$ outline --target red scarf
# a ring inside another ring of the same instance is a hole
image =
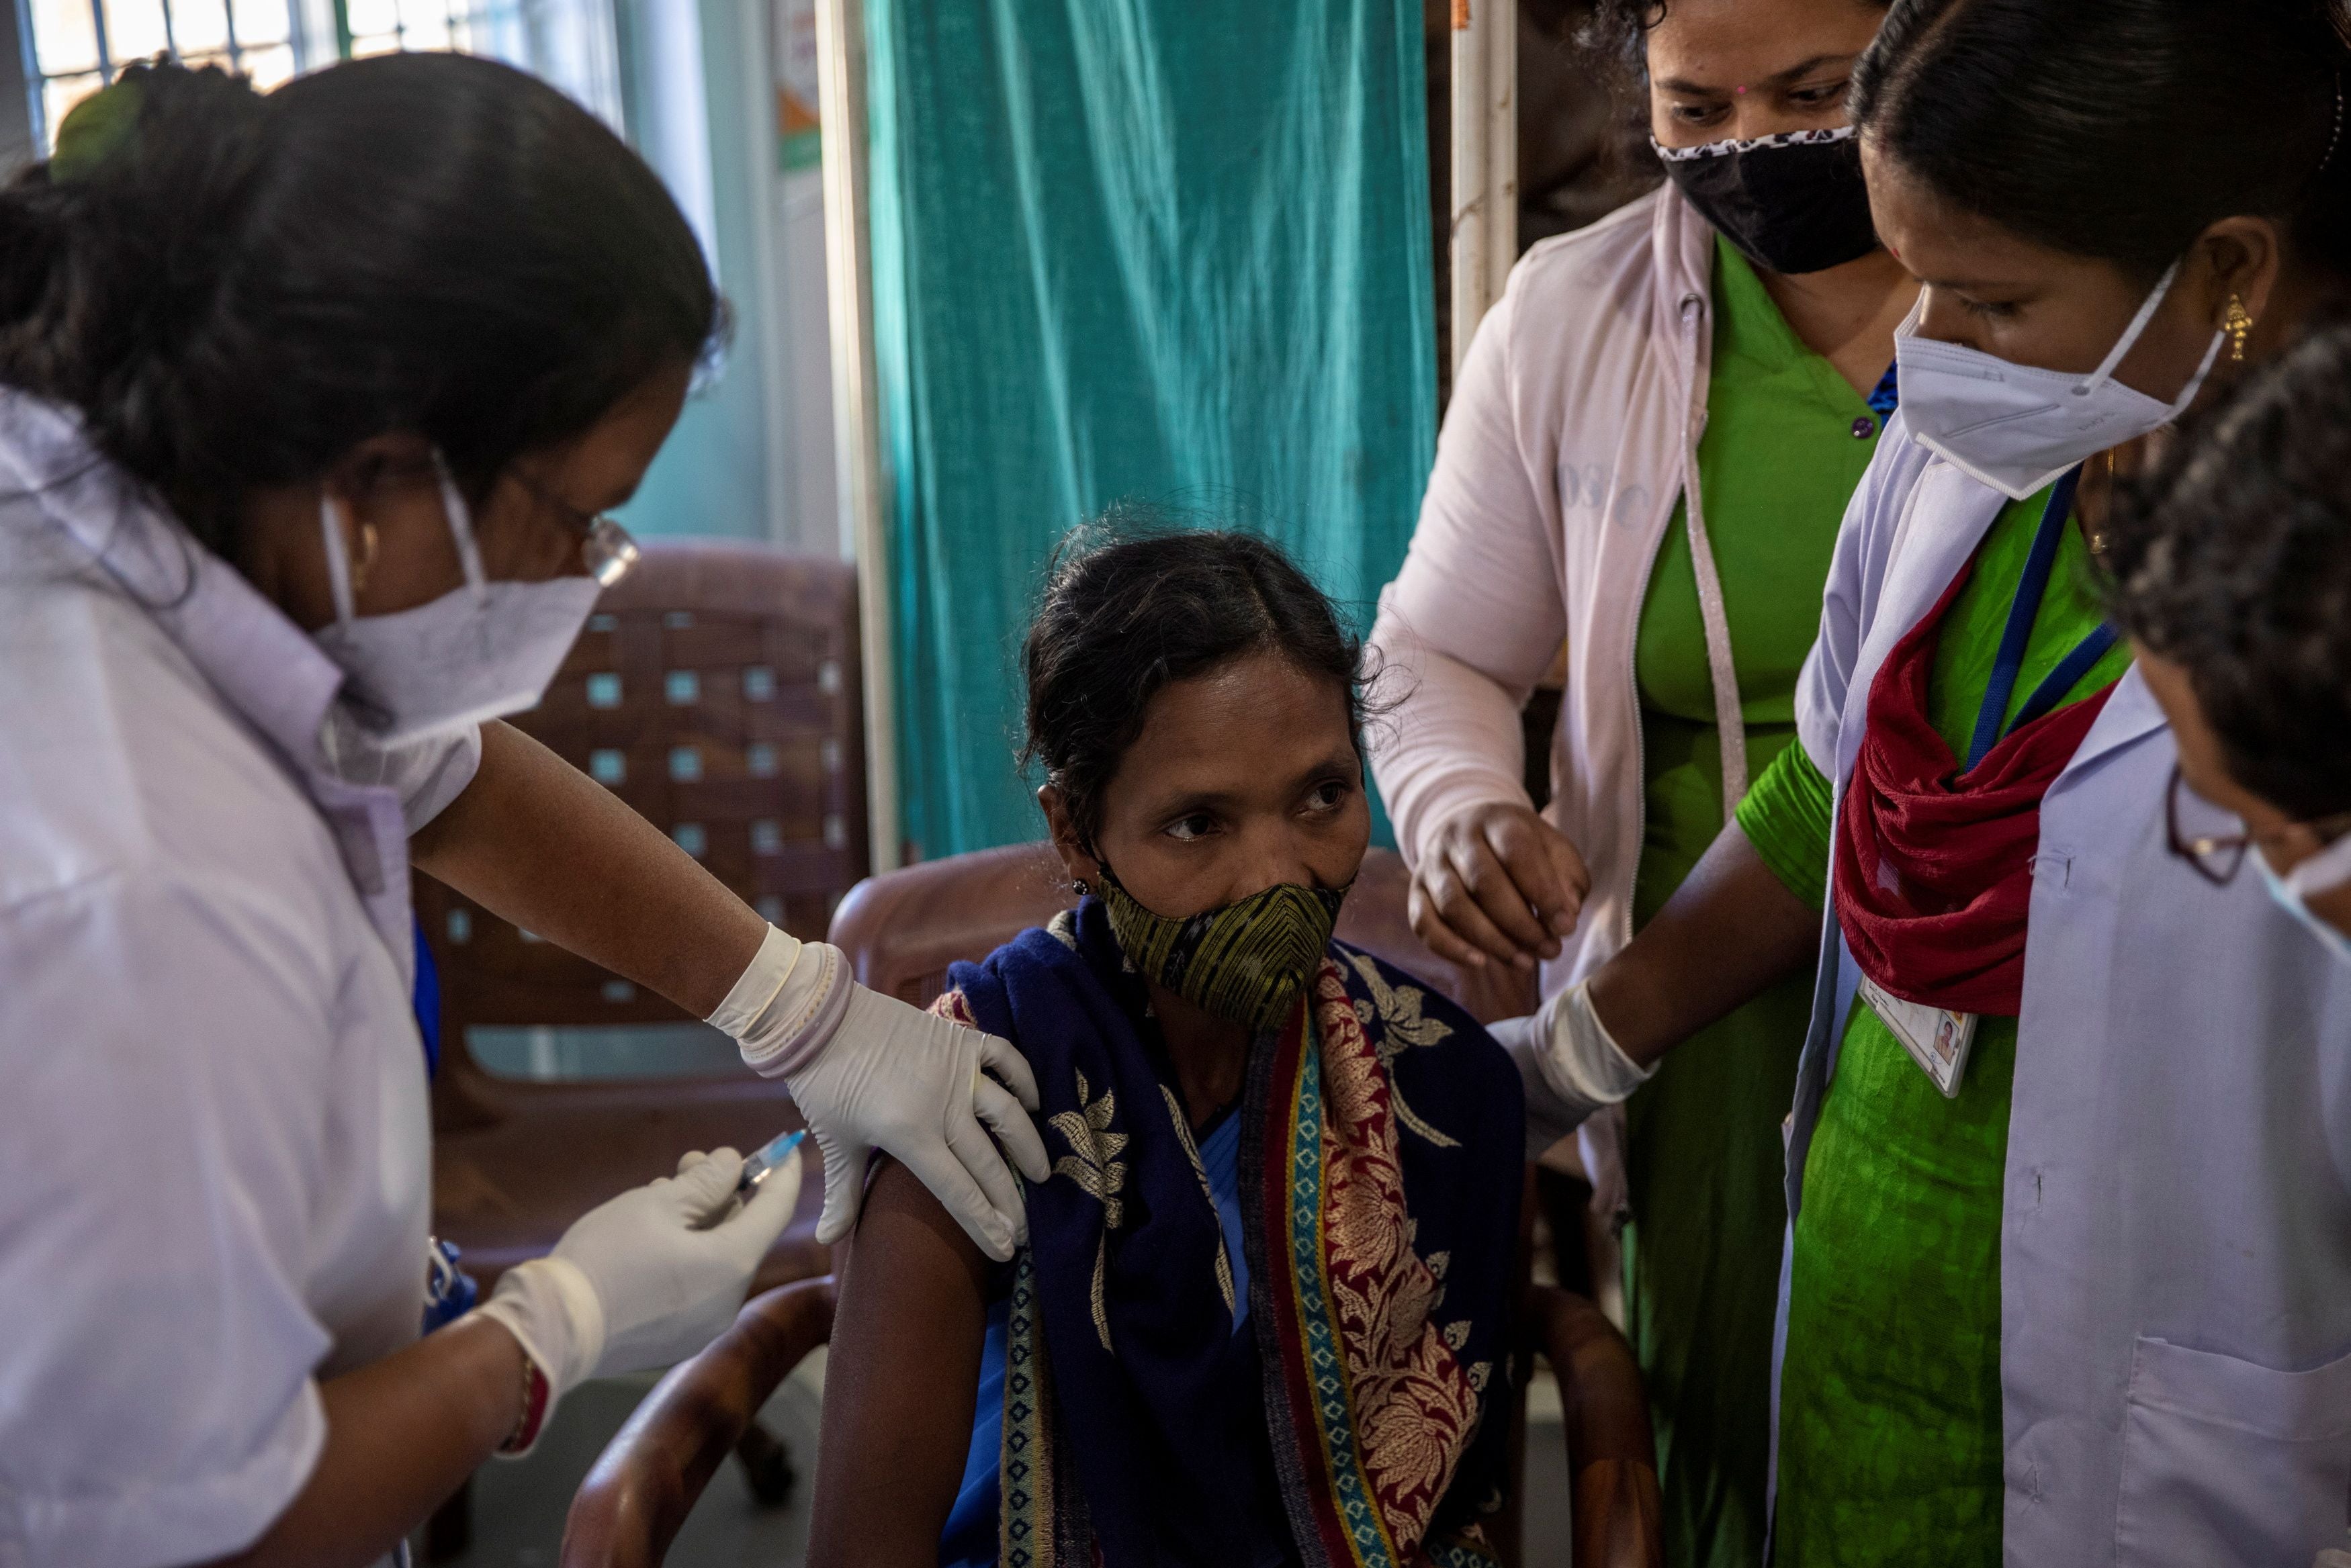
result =
[[[1862,972],[1896,997],[1957,1012],[2015,1017],[2021,1011],[2026,924],[2042,798],[2075,753],[2114,688],[2049,713],[2006,734],[1968,774],[1928,717],[1928,685],[1942,621],[1975,569],[1971,562],[1928,615],[1896,645],[1871,685],[1864,735],[1838,817],[1834,904],[1844,938]]]

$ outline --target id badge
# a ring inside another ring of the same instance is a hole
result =
[[[1953,1012],[1893,997],[1865,975],[1859,978],[1858,992],[1865,1001],[1947,1098],[1956,1098],[1978,1023],[1978,1015]]]

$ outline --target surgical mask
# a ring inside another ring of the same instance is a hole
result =
[[[2315,934],[2336,961],[2351,967],[2351,938],[2314,912],[2307,902],[2310,896],[2329,891],[2351,880],[2351,837],[2341,838],[2282,877],[2270,867],[2265,855],[2256,850],[2254,857],[2272,898],[2287,913]]]
[[[1216,1016],[1259,1033],[1285,1023],[1325,954],[1345,890],[1279,884],[1247,898],[1186,918],[1169,918],[1151,911],[1128,894],[1105,866],[1102,896],[1113,931],[1124,956],[1146,977]]]
[[[1667,173],[1693,206],[1754,265],[1779,274],[1806,274],[1843,265],[1867,254],[1878,246],[1852,126],[1673,148],[1651,141]]]
[[[1915,336],[1925,296],[1896,333],[1902,417],[1912,439],[1970,475],[2013,500],[2025,500],[2094,453],[2150,432],[2168,423],[2194,401],[2226,336],[2217,329],[2201,364],[2175,400],[2167,404],[2113,379],[2114,370],[2140,337],[2175,279],[2180,264],[2174,262],[2097,369],[2087,377],[2014,364],[1975,348]]]
[[[465,501],[436,452],[444,509],[465,577],[465,586],[408,610],[363,618],[354,615],[350,567],[333,499],[322,494],[320,515],[337,620],[315,633],[315,642],[346,675],[340,698],[362,728],[386,747],[435,733],[470,726],[537,705],[579,634],[601,588],[593,577],[570,576],[538,582],[489,581],[484,574]]]

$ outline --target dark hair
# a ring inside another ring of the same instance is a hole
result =
[[[2351,325],[2337,319],[2252,374],[2227,403],[2201,420],[2152,473],[2119,493],[2106,532],[2116,621],[2160,658],[2183,667],[2236,782],[2300,820],[2351,810]]]
[[[1646,72],[1646,36],[1664,20],[1670,0],[1593,0],[1591,19],[1579,36],[1581,41],[1620,64],[1623,81],[1641,81]],[[1891,0],[1855,0],[1855,4],[1874,4],[1883,10]]]
[[[2283,221],[2299,254],[2331,271],[2351,271],[2351,151],[2339,147],[2346,49],[2335,0],[1899,0],[1854,75],[1853,118],[1870,140],[1938,194],[2034,242],[2063,252],[2109,261],[2151,282],[2212,222],[2235,213]]]
[[[723,312],[696,238],[655,174],[607,128],[549,85],[482,57],[422,52],[351,61],[296,79],[265,97],[220,69],[135,65],[121,78],[136,108],[103,155],[33,167],[0,192],[0,381],[77,409],[97,451],[154,490],[214,550],[233,545],[240,501],[252,487],[316,479],[360,441],[394,431],[420,433],[440,447],[463,484],[478,494],[517,455],[579,435],[664,366],[701,361],[723,332]]]
[[[1114,508],[1097,523],[1071,532],[1057,551],[1022,649],[1028,706],[1021,766],[1041,762],[1047,781],[1061,790],[1081,841],[1091,846],[1101,826],[1103,791],[1143,727],[1151,700],[1168,683],[1200,677],[1243,655],[1270,650],[1344,689],[1359,756],[1364,711],[1363,644],[1343,625],[1331,602],[1278,547],[1262,538],[1236,531],[1177,530],[1136,508]]]

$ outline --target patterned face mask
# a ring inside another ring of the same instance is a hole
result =
[[[1328,947],[1346,890],[1280,884],[1234,903],[1181,919],[1162,916],[1146,909],[1127,893],[1105,865],[1101,893],[1113,931],[1123,954],[1143,974],[1212,1014],[1261,1033],[1285,1023]]]

